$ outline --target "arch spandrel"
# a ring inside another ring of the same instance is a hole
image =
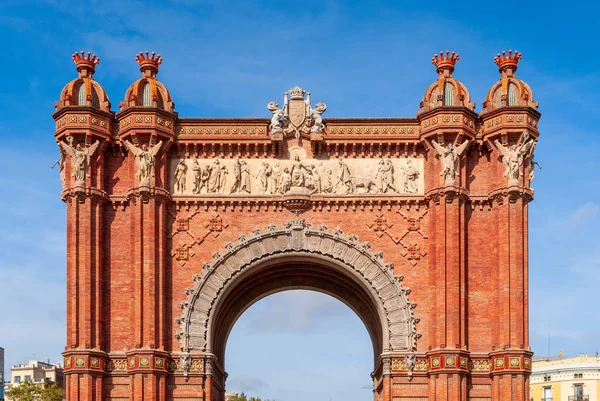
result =
[[[186,290],[187,300],[182,303],[183,315],[176,320],[181,330],[175,335],[179,340],[182,353],[213,353],[215,339],[212,335],[219,306],[226,296],[227,289],[236,284],[236,277],[243,281],[243,273],[260,265],[261,261],[279,256],[298,256],[305,260],[322,261],[323,269],[333,266],[360,286],[371,301],[380,323],[381,343],[378,348],[383,352],[416,352],[416,342],[420,335],[415,327],[419,320],[413,313],[416,304],[408,301],[409,289],[401,285],[402,277],[394,274],[393,264],[384,262],[382,252],[372,252],[368,243],[359,243],[355,235],[344,235],[341,230],[329,231],[325,225],[314,228],[303,220],[296,220],[278,228],[272,225],[263,231],[256,229],[249,235],[241,235],[236,243],[228,243],[222,252],[213,254],[213,259],[204,265],[202,273],[194,276],[194,287]]]

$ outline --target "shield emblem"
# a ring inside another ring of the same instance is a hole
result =
[[[304,123],[306,119],[306,104],[304,100],[298,99],[291,99],[289,102],[289,118],[292,125],[296,128],[300,128]]]

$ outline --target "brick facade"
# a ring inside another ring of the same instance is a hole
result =
[[[530,187],[533,144],[538,138],[537,123],[540,116],[530,88],[514,75],[521,54],[512,52],[495,58],[502,76],[487,95],[482,112],[476,113],[467,88],[452,76],[458,55],[441,54],[433,59],[439,77],[427,90],[416,118],[364,119],[325,118],[323,129],[296,128],[295,132],[278,132],[268,118],[244,119],[179,118],[168,90],[156,78],[161,56],[138,55],[142,77],[131,86],[115,115],[102,87],[93,78],[98,59],[82,54],[73,55],[80,76],[65,87],[55,108],[56,140],[63,144],[62,197],[67,207],[67,341],[65,353],[66,400],[224,400],[225,376],[224,346],[231,326],[240,312],[262,295],[287,288],[311,288],[344,299],[364,320],[374,344],[374,399],[379,401],[424,400],[528,400],[531,357],[528,334],[528,206],[534,195]],[[422,187],[415,194],[369,188],[369,182],[354,180],[352,193],[217,193],[183,194],[172,189],[177,160],[219,160],[224,167],[235,159],[289,161],[292,148],[305,155],[303,160],[326,161],[341,158],[356,167],[361,159],[417,160]],[[445,175],[436,145],[454,143],[457,150],[467,140],[466,149],[458,156],[457,177]],[[156,151],[147,180],[142,181],[135,153],[144,145]],[[529,141],[529,151],[516,158],[513,170],[503,164],[503,152],[514,144],[524,149]],[[217,284],[206,323],[197,323],[203,297]],[[230,269],[235,251],[240,261],[238,273],[224,274]],[[380,289],[394,287],[396,292],[387,299]],[[397,315],[385,302],[396,302],[402,318]],[[188,337],[203,346],[183,346]],[[324,251],[325,241],[331,241],[331,251]],[[364,272],[358,261],[365,257]]]

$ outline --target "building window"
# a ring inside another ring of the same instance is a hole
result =
[[[582,379],[583,377],[583,373],[575,373],[574,375],[574,379]]]
[[[85,101],[87,100],[86,87],[85,83],[81,83],[78,90],[78,105],[82,106],[86,106],[87,102]]]
[[[574,397],[575,401],[582,401],[584,400],[583,385],[584,384],[575,384],[574,387]]]
[[[544,381],[551,381],[551,377],[550,375],[546,375],[545,377],[544,375]]]
[[[508,106],[515,106],[517,102],[516,86],[515,85],[511,83],[508,87]]]
[[[26,375],[25,378],[25,382],[29,382],[31,381],[31,377],[30,375]]]
[[[444,105],[447,106],[453,106],[453,88],[451,84],[447,83],[445,83],[444,90]]]
[[[14,378],[14,382],[16,383],[20,383],[21,381],[21,377],[19,376],[15,376]]]
[[[552,401],[552,388],[550,387],[544,387],[543,390],[543,401]]]
[[[92,86],[92,107],[97,108],[97,109],[100,108],[100,104],[98,96],[96,91]]]
[[[142,105],[145,106],[152,106],[151,92],[151,88],[149,83],[146,83],[143,89],[142,100]]]

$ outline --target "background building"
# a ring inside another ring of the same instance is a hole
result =
[[[0,401],[4,401],[4,350],[1,346],[0,349]]]
[[[22,364],[11,366],[11,373],[12,377],[11,382],[6,383],[5,390],[8,393],[12,387],[17,386],[21,383],[27,381],[32,381],[40,384],[47,380],[50,383],[56,383],[62,390],[64,387],[64,374],[63,369],[60,363],[53,365],[49,363],[34,360],[30,360],[28,364]],[[10,401],[10,397],[5,395],[5,401]]]
[[[600,400],[600,358],[583,355],[575,358],[552,360],[544,360],[534,361],[530,379],[531,395],[531,401],[596,401]]]

